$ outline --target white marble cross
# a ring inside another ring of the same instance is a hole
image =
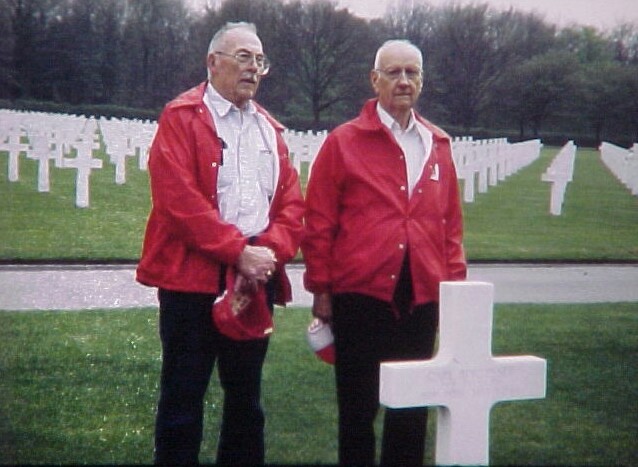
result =
[[[9,156],[8,165],[8,180],[14,182],[19,180],[19,157],[21,152],[28,150],[28,144],[21,142],[21,131],[18,129],[8,133],[7,140],[0,145],[0,150],[7,151]]]
[[[30,132],[28,137],[30,142],[30,146],[26,156],[32,159],[36,159],[38,162],[38,192],[50,192],[50,169],[49,160],[54,159],[55,161],[55,156],[51,150],[47,134]]]
[[[383,405],[392,408],[438,406],[436,452],[436,465],[485,465],[489,463],[489,415],[492,406],[500,401],[544,398],[546,391],[546,360],[534,356],[492,357],[491,347],[493,296],[493,283],[469,282],[442,282],[440,288],[440,324],[439,347],[436,356],[431,360],[382,363],[380,377],[380,400]]]
[[[148,157],[151,143],[155,135],[157,125],[153,122],[143,121],[133,121],[131,124],[131,131],[129,132],[130,146],[133,154],[139,154],[138,163],[139,169],[145,171],[147,170]]]
[[[126,183],[126,160],[128,155],[129,157],[128,141],[126,137],[125,137],[118,141],[113,140],[110,144],[106,146],[106,151],[110,158],[110,162],[115,165],[115,183],[119,185]]]
[[[561,215],[567,184],[572,181],[574,168],[574,163],[577,149],[573,141],[569,141],[559,152],[545,172],[541,176],[541,181],[551,182],[550,205],[550,213],[553,215]]]
[[[106,152],[108,155],[111,163],[115,165],[115,183],[119,185],[126,183],[126,158],[131,155],[129,147],[129,138],[127,129],[121,121],[117,119],[110,120],[104,119],[100,119],[100,128]]]
[[[83,208],[89,206],[89,180],[92,169],[97,169],[102,168],[102,160],[98,158],[93,158],[92,154],[94,143],[92,140],[73,142],[71,147],[75,147],[78,155],[74,158],[63,158],[63,168],[73,168],[77,169],[76,182],[76,206]]]

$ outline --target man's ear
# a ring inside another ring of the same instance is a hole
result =
[[[379,77],[379,73],[375,70],[371,70],[370,73],[370,82],[373,89],[376,95],[378,95],[378,88],[377,84]]]
[[[216,57],[214,53],[212,53],[207,55],[206,62],[207,70],[208,70],[211,75],[213,67],[214,69]]]

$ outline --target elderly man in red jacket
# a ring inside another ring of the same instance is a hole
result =
[[[153,204],[146,231],[142,255],[136,277],[142,284],[158,287],[162,352],[162,370],[155,438],[155,463],[172,465],[197,463],[202,436],[203,400],[213,368],[217,362],[224,402],[217,460],[219,464],[256,465],[264,462],[264,420],[260,400],[261,371],[268,345],[268,336],[243,341],[232,338],[211,322],[211,308],[217,297],[224,292],[226,275],[230,272],[236,290],[248,294],[264,286],[270,311],[274,302],[283,304],[291,298],[290,286],[283,265],[294,257],[302,236],[303,201],[297,174],[289,161],[287,148],[281,135],[283,127],[253,100],[261,78],[268,72],[269,64],[253,24],[229,22],[211,40],[207,57],[208,81],[180,95],[164,108],[151,149],[149,163]]]
[[[328,136],[313,165],[306,198],[306,233],[302,246],[307,269],[304,280],[306,288],[314,294],[313,316],[331,324],[334,335],[336,356],[335,368],[339,414],[339,459],[342,464],[371,465],[375,459],[374,419],[379,408],[378,390],[380,362],[390,360],[426,359],[432,356],[438,322],[438,290],[440,281],[463,280],[466,276],[466,265],[462,245],[462,213],[449,136],[412,110],[423,88],[422,53],[408,41],[387,41],[378,51],[370,81],[377,97],[367,102],[358,117],[338,127]],[[383,434],[381,464],[421,465],[423,460],[427,414],[426,408],[386,410]]]

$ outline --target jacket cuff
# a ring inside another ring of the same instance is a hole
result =
[[[303,279],[304,287],[308,292],[315,294],[332,293],[332,288],[329,282],[318,281],[314,281],[308,278],[307,273],[304,273]]]

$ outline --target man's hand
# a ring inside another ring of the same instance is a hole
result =
[[[274,252],[269,248],[258,246],[247,245],[239,256],[236,266],[240,273],[247,279],[252,282],[260,281],[264,283],[268,281],[272,275],[275,269],[276,258]]]
[[[314,294],[312,309],[312,315],[317,318],[328,324],[332,324],[332,304],[331,300],[332,298],[330,293],[322,293],[320,294]]]
[[[247,295],[252,295],[256,293],[258,289],[258,282],[249,279],[241,273],[236,275],[235,281],[234,292]]]

